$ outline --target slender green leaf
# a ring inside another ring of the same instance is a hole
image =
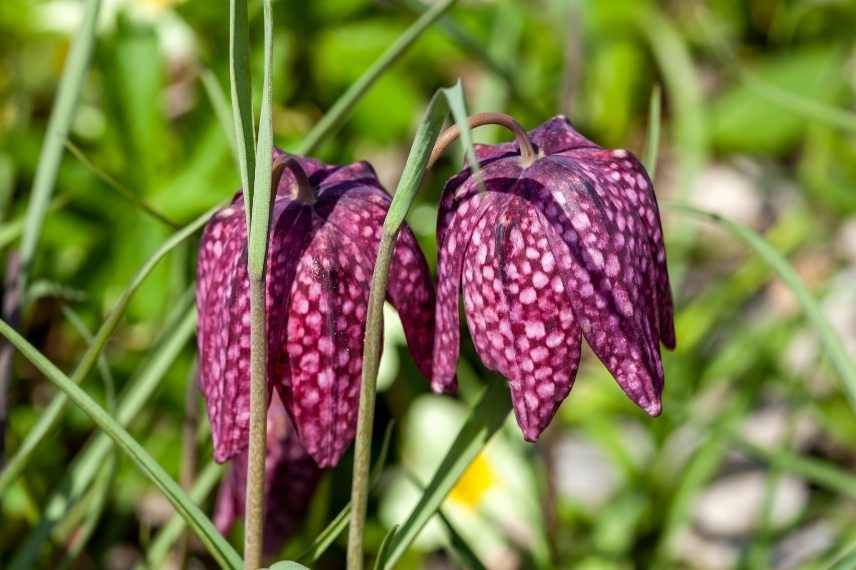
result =
[[[729,434],[733,443],[742,450],[753,456],[761,459],[780,470],[798,475],[818,485],[845,495],[856,498],[856,476],[844,469],[819,459],[804,456],[782,449],[771,450],[754,444],[746,439],[735,429],[729,429]]]
[[[42,544],[50,537],[53,530],[67,515],[75,504],[86,492],[113,447],[112,439],[104,434],[98,434],[79,454],[49,498],[39,523],[15,555],[8,567],[13,570],[24,570],[32,568]],[[176,307],[176,314],[167,320],[165,328],[168,333],[138,374],[131,381],[118,406],[117,419],[122,426],[128,426],[147,403],[174,362],[195,331],[196,323],[196,310],[192,307],[193,295],[187,295]]]
[[[234,129],[234,138],[236,145],[246,216],[246,227],[250,229],[250,216],[252,201],[251,191],[254,187],[255,163],[255,136],[253,124],[252,95],[250,73],[249,48],[249,26],[246,0],[230,0],[230,42],[229,49],[230,83]]]
[[[449,88],[444,88],[440,90],[445,97],[452,115],[460,130],[460,139],[465,155],[469,161],[474,175],[478,175],[480,170],[478,161],[475,154],[473,135],[469,126],[465,100],[462,83],[459,79],[454,86]]]
[[[210,69],[204,68],[199,76],[203,86],[231,148],[235,164],[240,171],[241,165],[241,158],[238,149],[238,145],[235,137],[231,111],[229,102],[222,87],[215,74]]]
[[[340,128],[346,117],[361,98],[383,74],[389,67],[395,63],[422,34],[458,0],[440,0],[435,3],[414,22],[372,65],[336,102],[318,123],[314,126],[297,147],[296,152],[300,154],[309,154],[316,150],[322,140]]]
[[[374,566],[374,570],[381,570],[382,561],[386,556],[392,539],[395,535],[398,529],[398,525],[393,525],[386,534],[382,541],[377,554]]]
[[[217,209],[213,208],[171,236],[147,261],[134,276],[126,289],[101,326],[71,377],[72,383],[79,384],[90,374],[100,355],[119,323],[133,295],[162,258],[198,231]],[[40,416],[35,426],[28,431],[27,435],[14,456],[0,474],[0,497],[8,487],[25,469],[38,445],[53,429],[61,417],[69,398],[64,392],[56,395],[45,411]]]
[[[847,354],[841,340],[824,315],[817,301],[785,258],[757,233],[750,229],[727,219],[719,215],[684,205],[670,204],[670,209],[712,222],[733,234],[752,248],[779,276],[795,295],[806,314],[819,333],[821,341],[834,367],[844,383],[844,390],[854,410],[856,410],[856,367]]]
[[[254,180],[248,251],[248,263],[250,279],[259,279],[263,276],[268,244],[270,215],[271,213],[273,137],[272,108],[272,61],[273,43],[272,18],[269,13],[272,9],[267,1],[263,3],[265,8],[264,59],[264,70],[263,85],[256,152]]]
[[[383,561],[383,568],[390,569],[395,568],[398,561],[431,517],[437,510],[467,468],[487,444],[496,431],[501,427],[511,410],[511,403],[506,383],[493,377],[483,392],[431,480],[419,501],[394,538],[387,557]]]
[[[0,224],[0,250],[11,244],[21,236],[25,227],[26,217],[22,217]],[[71,201],[68,195],[61,195],[52,199],[47,209],[47,214],[63,208]]]
[[[242,563],[240,557],[226,540],[222,537],[208,518],[189,498],[180,487],[132,436],[118,422],[39,351],[5,322],[0,319],[0,333],[4,336],[59,389],[66,393],[73,402],[78,406],[121,448],[161,491],[194,530],[209,551],[222,566],[239,569]]]
[[[118,452],[114,452],[103,466],[86,500],[87,508],[85,515],[85,519],[82,524],[75,524],[75,532],[66,551],[62,568],[70,568],[83,550],[92,536],[107,504],[109,493],[115,479],[118,456]],[[102,353],[98,359],[98,369],[105,385],[106,401],[106,407],[109,413],[114,414],[116,406],[115,397],[115,382],[106,359]],[[70,306],[64,305],[62,309],[64,315],[88,344],[94,343],[94,337],[78,314]]]
[[[157,211],[134,192],[127,188],[106,172],[91,161],[80,148],[70,141],[66,141],[65,145],[75,158],[110,188],[115,191],[133,205],[154,219],[173,229],[179,229],[180,225],[170,219],[163,214]]]
[[[457,531],[452,523],[444,513],[442,508],[438,508],[436,513],[446,530],[449,542],[449,548],[453,557],[463,567],[472,570],[483,570],[484,566],[461,535]],[[406,476],[411,483],[423,493],[425,492],[425,486],[411,471],[406,471]]]
[[[471,570],[487,570],[478,557],[466,541],[455,528],[453,524],[444,513],[442,509],[438,509],[437,514],[449,536],[449,545],[454,557],[458,559],[462,566]]]
[[[659,145],[661,121],[661,92],[658,84],[652,91],[649,106],[649,115],[647,139],[645,154],[644,165],[651,180],[655,179],[657,160]]]
[[[281,561],[272,565],[268,570],[311,570],[306,567],[296,562],[292,561]]]
[[[95,42],[95,31],[102,0],[89,0],[86,5],[80,30],[77,32],[61,77],[56,98],[49,121],[46,134],[33,184],[21,246],[21,263],[20,288],[25,291],[30,268],[40,236],[43,223],[53,191],[63,152],[63,147],[73,120]]]
[[[147,568],[155,570],[163,567],[163,563],[173,545],[179,538],[186,527],[186,521],[178,514],[174,514],[167,523],[159,532],[147,550],[145,557],[145,563],[139,563],[135,569],[140,570]],[[188,494],[191,500],[196,504],[200,504],[208,497],[223,474],[224,467],[212,461],[200,472]]]
[[[350,504],[349,502],[316,538],[310,548],[300,556],[297,560],[309,563],[315,563],[327,549],[341,534],[347,527],[350,514]],[[390,422],[387,426],[377,460],[371,474],[370,486],[375,489],[385,466],[394,423]]]

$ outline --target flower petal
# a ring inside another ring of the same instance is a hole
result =
[[[651,299],[644,294],[652,270],[646,229],[622,188],[614,184],[613,174],[603,172],[581,158],[578,152],[572,158],[566,155],[552,155],[535,163],[527,174],[529,194],[551,226],[548,236],[559,263],[575,316],[589,344],[633,401],[652,415],[659,415],[661,408],[660,396],[663,386],[663,371],[659,351],[657,324]]]
[[[470,171],[466,171],[449,181],[444,191],[438,212],[437,241],[439,248],[437,270],[437,295],[435,315],[435,328],[431,387],[434,391],[452,393],[457,390],[456,369],[460,351],[460,326],[459,303],[463,258],[473,230],[490,202],[496,197],[492,194],[479,192],[479,188],[468,179]]]
[[[249,424],[249,379],[250,338],[249,280],[247,269],[245,221],[241,199],[217,214],[204,232],[199,254],[197,303],[199,316],[200,379],[212,428],[216,461],[222,462],[242,451],[247,444]],[[277,199],[272,216],[272,236],[269,247],[266,286],[267,333],[269,346],[283,346],[287,300],[298,256],[294,253],[302,249],[309,225],[308,210],[287,199]],[[287,382],[288,370],[277,351],[272,349],[269,360],[269,378]]]
[[[530,203],[513,194],[508,194],[490,205],[488,211],[478,222],[465,257],[463,275],[465,307],[472,338],[484,364],[509,379],[516,417],[526,439],[534,442],[551,420],[560,404],[570,392],[578,368],[582,336],[570,308],[542,222]]]
[[[249,318],[244,325],[243,313],[249,315],[248,282],[246,263],[246,233],[243,210],[240,205],[234,204],[217,214],[205,230],[200,247],[197,281],[198,285],[197,305],[199,317],[198,336],[200,360],[200,384],[205,398],[214,441],[214,460],[222,462],[237,454],[246,446],[247,428],[249,416]]]
[[[404,223],[398,235],[391,265],[387,295],[390,302],[399,313],[409,348],[419,369],[428,379],[432,378],[432,359],[434,336],[434,316],[435,298],[433,284],[427,262],[410,228]],[[365,186],[332,186],[323,192],[317,208],[319,215],[324,216],[327,224],[331,224],[351,239],[365,255],[373,271],[382,231],[382,227],[391,199],[380,187],[366,184]],[[370,168],[366,167],[371,178],[367,180],[379,185]],[[352,172],[350,176],[356,176],[358,172]]]
[[[289,385],[279,385],[282,396],[308,451],[322,468],[335,465],[351,442],[355,431],[358,395],[362,366],[362,353],[371,264],[352,240],[332,226],[326,224],[316,232],[299,262],[290,300],[286,347],[291,367],[291,381]]]
[[[666,254],[659,210],[652,184],[643,166],[633,154],[623,150],[610,151],[600,149],[589,151],[576,151],[568,155],[577,157],[580,162],[592,165],[594,169],[608,174],[602,183],[612,187],[614,192],[623,201],[626,210],[634,212],[645,230],[637,232],[647,238],[649,250],[646,258],[652,260],[653,266],[647,273],[650,283],[646,283],[651,301],[656,310],[657,328],[661,342],[668,348],[675,349],[674,308],[666,261]]]

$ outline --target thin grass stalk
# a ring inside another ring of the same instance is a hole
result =
[[[390,262],[398,232],[422,181],[434,144],[438,137],[448,111],[442,93],[438,92],[434,96],[418,129],[400,180],[384,223],[373,275],[368,307],[356,435],[351,500],[351,518],[347,554],[347,570],[361,570],[363,566],[363,536],[369,489],[369,467],[377,376],[382,345],[381,337],[383,328],[383,305],[386,293]]]
[[[145,563],[142,562],[136,565],[135,570],[158,569],[164,567],[164,561],[173,545],[183,534],[186,528],[186,522],[177,512],[170,519],[164,527],[157,534],[148,549],[145,556]],[[199,505],[208,497],[222,477],[224,472],[223,466],[211,461],[200,473],[193,485],[188,492],[190,499]]]
[[[26,570],[33,567],[38,552],[56,527],[60,525],[87,490],[113,447],[112,440],[105,434],[98,434],[78,454],[48,499],[37,526],[18,549],[8,566],[9,570]],[[178,303],[175,313],[168,318],[164,330],[168,331],[150,358],[133,378],[118,403],[117,418],[120,425],[128,426],[150,400],[164,376],[169,370],[195,331],[196,323],[196,312],[192,305],[194,296],[188,295]]]
[[[316,150],[323,139],[340,128],[344,120],[357,103],[368,90],[407,50],[426,30],[454,5],[457,0],[440,0],[434,4],[417,19],[372,65],[369,69],[361,75],[335,103],[324,116],[310,131],[302,140],[296,149],[296,154],[309,154]]]
[[[183,489],[189,493],[192,489],[197,475],[198,453],[198,447],[197,443],[200,419],[200,393],[198,381],[198,365],[194,363],[187,385],[185,393],[185,409],[182,430],[182,456],[180,472],[180,483]],[[189,533],[183,532],[176,547],[176,559],[179,567],[184,569],[189,540]]]
[[[137,466],[158,488],[176,509],[194,529],[209,551],[222,566],[230,568],[240,568],[241,563],[240,558],[231,546],[219,533],[213,524],[187,496],[181,488],[141,445],[107,412],[84,391],[75,384],[46,357],[4,321],[0,321],[0,333],[4,336],[59,389],[68,394],[69,398],[107,435],[130,457]]]
[[[133,191],[123,185],[117,180],[97,165],[85,154],[83,150],[67,139],[65,146],[69,151],[77,160],[110,188],[127,200],[131,204],[145,213],[153,219],[173,230],[177,230],[182,227],[177,223],[158,211],[147,203]]]
[[[233,138],[236,144],[239,168],[245,207],[247,228],[250,228],[250,207],[252,203],[251,194],[254,182],[255,160],[255,140],[252,101],[249,54],[249,26],[246,0],[229,0],[229,59],[230,85],[232,104],[232,116],[234,124]]]
[[[146,262],[135,275],[99,329],[93,341],[87,349],[71,376],[71,381],[79,385],[91,372],[98,361],[98,358],[118,325],[132,297],[161,259],[176,247],[196,233],[207,221],[217,208],[208,211],[170,237]],[[34,427],[30,429],[14,456],[0,474],[0,497],[10,484],[16,480],[25,469],[38,445],[56,425],[63,413],[68,402],[68,396],[62,392],[55,396]]]
[[[24,297],[33,260],[40,237],[44,219],[49,208],[63,152],[63,144],[66,139],[73,120],[95,42],[95,30],[102,0],[89,0],[85,9],[81,26],[72,46],[59,83],[57,95],[53,106],[32,187],[20,249],[19,268],[14,291],[5,301],[17,300],[19,304]],[[5,441],[8,407],[8,394],[11,382],[12,368],[11,347],[4,341],[0,347],[0,441]],[[9,302],[9,311],[4,311],[3,317],[16,327],[20,307]],[[0,462],[4,459],[0,453]]]

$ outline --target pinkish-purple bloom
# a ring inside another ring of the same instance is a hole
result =
[[[309,179],[311,199],[297,199],[294,190],[297,180],[292,170],[286,168],[276,192],[271,219],[266,294],[269,387],[276,388],[306,450],[322,468],[335,465],[354,438],[368,297],[384,217],[391,201],[368,162],[333,167],[308,158],[294,157]],[[198,335],[201,381],[213,434],[216,460],[222,462],[239,454],[247,447],[249,424],[249,382],[250,327],[245,216],[241,194],[237,195],[230,206],[217,213],[205,228],[200,247],[197,276]],[[408,344],[421,371],[430,379],[434,322],[434,293],[428,266],[411,231],[405,226],[399,234],[392,263],[387,297],[400,314]]]
[[[583,336],[629,397],[652,416],[660,414],[663,377],[659,341],[673,349],[675,342],[672,301],[659,211],[650,179],[637,159],[625,150],[605,150],[578,134],[564,117],[555,117],[528,134],[538,156],[532,164],[523,167],[517,143],[477,146],[484,189],[468,167],[448,182],[443,194],[438,219],[438,286],[432,387],[439,392],[454,389],[454,373],[459,354],[459,296],[462,285],[466,316],[478,354],[486,366],[508,378],[517,419],[526,440],[535,441],[571,389],[577,371]]]
[[[274,556],[286,541],[297,529],[303,519],[321,475],[321,470],[302,445],[279,397],[274,393],[268,413],[266,469],[264,539],[265,555]],[[246,498],[247,456],[246,450],[234,457],[230,468],[219,490],[214,517],[215,525],[221,533],[229,533],[237,518],[243,516]]]

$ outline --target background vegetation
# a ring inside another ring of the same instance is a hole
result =
[[[402,568],[471,567],[474,556],[488,568],[827,568],[856,546],[856,415],[838,368],[831,365],[817,328],[791,290],[744,241],[668,206],[664,214],[677,311],[678,350],[666,358],[666,387],[663,417],[650,420],[628,402],[595,357],[586,353],[574,391],[539,444],[525,445],[515,424],[501,431],[444,502],[445,522],[433,521],[401,563]],[[792,264],[851,357],[856,357],[856,4],[841,0],[586,1],[582,0],[461,0],[367,91],[337,133],[325,139],[314,154],[333,164],[370,159],[387,188],[395,188],[415,127],[433,91],[462,79],[470,111],[505,110],[529,128],[564,112],[584,134],[605,146],[626,148],[642,156],[652,128],[661,128],[656,175],[657,194],[664,203],[689,203],[758,231]],[[139,268],[174,231],[236,192],[239,178],[224,125],[228,125],[228,11],[223,3],[194,0],[113,0],[104,2],[94,50],[25,293],[19,331],[63,370],[70,371]],[[5,567],[30,547],[40,568],[73,562],[74,568],[129,568],[150,555],[172,509],[128,458],[104,450],[82,488],[80,451],[93,449],[93,424],[73,405],[40,443],[24,473],[1,496],[0,566]],[[185,317],[194,276],[195,238],[170,252],[133,297],[99,368],[82,384],[88,394],[125,419],[130,431],[177,480],[182,470],[182,431],[187,425],[186,389],[196,355],[192,324]],[[294,150],[331,105],[416,19],[413,0],[278,1],[274,3],[273,118],[276,145]],[[17,250],[58,81],[85,4],[72,0],[4,0],[0,5],[0,246],[6,261]],[[479,384],[488,380],[471,346],[464,349],[461,403],[429,394],[392,319],[388,319],[377,425],[396,419],[382,483],[369,506],[367,549],[377,550],[388,528],[404,518],[447,448]],[[54,390],[25,358],[14,358],[5,456],[13,456],[54,397]],[[298,557],[348,499],[350,458],[324,478],[307,520],[282,557]],[[441,183],[461,166],[461,153],[448,153],[429,175],[409,218],[432,265],[435,259],[434,222]],[[198,469],[200,505],[210,514],[218,470],[207,465],[211,455],[202,412]],[[261,2],[250,2],[253,78],[258,102],[262,77]],[[342,568],[343,537],[313,567]],[[187,557],[194,568],[215,564],[193,539]],[[477,141],[507,140],[502,130],[478,129]],[[649,110],[661,92],[662,120]]]

